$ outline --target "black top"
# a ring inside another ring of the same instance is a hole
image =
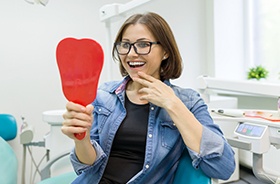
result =
[[[108,162],[103,176],[99,184],[126,183],[136,174],[142,169],[144,161],[148,121],[149,108],[149,104],[140,105],[131,103],[125,94],[125,106],[128,114],[120,126],[115,136],[112,147]]]

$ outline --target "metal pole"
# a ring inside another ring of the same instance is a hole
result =
[[[26,163],[26,145],[23,144],[23,155],[22,170],[22,176],[21,180],[22,182],[20,183],[25,184],[25,169],[26,165],[25,167]]]

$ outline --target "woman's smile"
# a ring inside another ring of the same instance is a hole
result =
[[[144,66],[146,62],[138,61],[131,61],[127,62],[130,67],[133,68],[138,68]]]

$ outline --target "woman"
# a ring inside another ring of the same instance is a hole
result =
[[[228,179],[235,169],[234,153],[224,138],[222,133],[218,126],[214,124],[208,112],[206,105],[197,92],[191,89],[184,89],[171,84],[169,80],[178,78],[182,71],[182,60],[177,45],[170,27],[162,17],[157,14],[149,12],[150,13],[133,15],[126,20],[117,35],[112,53],[114,59],[120,62],[120,71],[124,79],[119,82],[108,82],[99,87],[95,101],[86,107],[70,102],[66,105],[67,111],[64,115],[65,120],[61,131],[75,141],[75,148],[71,154],[71,160],[78,177],[73,183],[172,183],[179,159],[184,149],[187,149],[193,161],[193,166],[200,169],[211,178]],[[87,131],[86,137],[82,140],[77,140],[72,134]]]

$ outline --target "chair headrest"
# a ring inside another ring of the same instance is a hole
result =
[[[17,125],[16,120],[13,115],[7,114],[0,114],[0,137],[7,141],[11,140],[15,138],[17,134]]]

